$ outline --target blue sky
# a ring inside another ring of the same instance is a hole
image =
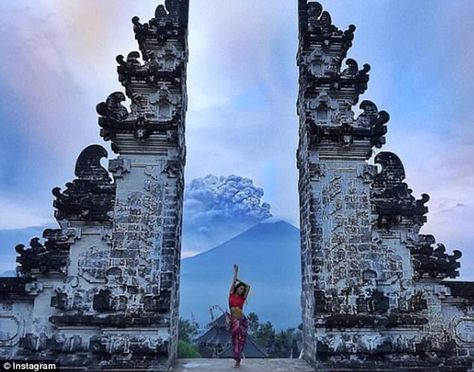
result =
[[[73,179],[75,160],[82,149],[93,142],[109,147],[100,139],[95,105],[116,90],[122,90],[117,80],[115,56],[137,49],[130,20],[136,14],[145,22],[152,17],[157,1],[97,0],[18,0],[4,3],[0,17],[2,63],[0,67],[0,129],[0,230],[47,224],[54,226],[51,189]],[[407,180],[415,195],[430,194],[428,222],[422,231],[433,234],[450,249],[459,249],[464,252],[462,278],[474,279],[474,253],[470,252],[474,234],[472,227],[474,219],[474,131],[471,100],[474,95],[474,70],[471,65],[474,55],[474,2],[470,0],[340,0],[321,2],[331,13],[335,24],[344,29],[353,22],[357,27],[354,44],[348,56],[372,66],[369,88],[362,98],[372,100],[391,115],[385,150],[397,152],[405,164]],[[297,44],[297,1],[281,0],[239,1],[191,0],[188,80],[189,108],[187,119],[187,180],[212,174],[225,176],[233,174],[249,178],[266,192],[262,200],[271,204],[273,215],[298,225],[298,202],[295,160],[298,124],[295,107],[297,91],[297,71],[295,59]],[[14,248],[1,246],[0,254]]]

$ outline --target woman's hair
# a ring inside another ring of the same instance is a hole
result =
[[[245,289],[249,286],[246,283],[242,282],[237,282],[234,286],[233,291],[234,295],[236,293],[238,288],[240,287],[244,287]]]

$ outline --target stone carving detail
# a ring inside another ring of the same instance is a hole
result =
[[[12,314],[6,314],[0,313],[0,346],[13,346],[17,344],[20,335],[23,328],[22,323],[17,317]]]
[[[115,222],[113,234],[113,246],[110,258],[109,267],[114,269],[109,270],[109,275],[113,275],[113,280],[127,290],[121,291],[117,289],[114,293],[102,294],[105,302],[112,303],[114,296],[122,296],[127,299],[127,308],[130,309],[150,311],[146,301],[140,303],[139,288],[149,287],[150,294],[157,296],[156,302],[161,295],[161,302],[166,296],[162,291],[164,287],[160,283],[161,276],[157,275],[156,271],[160,266],[160,252],[153,249],[156,243],[162,240],[163,233],[163,216],[164,184],[159,180],[163,167],[148,166],[144,170],[144,192],[130,192],[125,199],[117,199]]]
[[[378,110],[375,104],[369,101],[363,101],[360,107],[364,112],[355,119],[352,106],[357,104],[360,95],[366,91],[369,78],[370,65],[366,64],[360,70],[357,61],[351,58],[344,60],[348,49],[352,44],[354,26],[350,26],[348,30],[343,32],[333,25],[329,13],[322,11],[321,5],[315,2],[300,0],[300,48],[298,54],[298,64],[300,68],[301,82],[301,87],[304,91],[298,102],[298,111],[304,121],[310,128],[309,132],[310,144],[317,144],[321,142],[336,142],[350,148],[354,142],[366,140],[370,141],[371,146],[381,147],[385,143],[386,125],[390,117],[387,112]],[[345,67],[341,66],[345,60]]]
[[[161,81],[165,81],[169,78],[179,78],[179,72],[185,61],[185,52],[180,50],[174,45],[165,44],[164,46],[156,50],[151,50],[146,54],[150,57],[142,64],[139,60],[140,56],[139,52],[133,51],[129,53],[126,60],[123,55],[118,55],[116,59],[119,65],[117,69],[119,74],[119,81],[127,88],[132,87],[134,82],[140,81],[145,82],[151,85],[157,84]]]
[[[152,106],[154,110],[154,114],[158,121],[168,121],[176,117],[178,113],[177,109],[176,109],[179,103],[179,98],[171,93],[169,89],[165,87],[160,87],[160,89],[149,97],[149,101]]]
[[[52,352],[67,354],[71,353],[71,354],[88,351],[86,345],[83,341],[82,337],[78,335],[68,337],[61,333],[56,333],[49,338],[45,333],[41,333],[39,336],[28,332],[21,340],[21,343],[24,349],[33,352],[38,351],[49,350]]]
[[[86,280],[91,283],[101,283],[105,282],[106,276],[106,272],[109,258],[110,254],[109,250],[100,249],[94,246],[92,246],[86,251],[79,255],[78,268],[78,273]]]
[[[472,344],[473,342],[474,344],[474,319],[463,319],[457,324],[455,329],[457,337],[463,342]]]
[[[463,255],[460,251],[454,250],[452,255],[447,255],[445,246],[442,244],[435,245],[436,242],[434,236],[430,235],[419,235],[419,241],[411,251],[414,268],[419,278],[426,277],[430,277],[435,279],[456,278],[459,274],[460,263],[456,261]]]
[[[56,199],[53,204],[56,209],[55,216],[58,221],[65,219],[70,220],[93,221],[106,221],[111,220],[111,215],[113,208],[113,202],[115,195],[115,187],[106,169],[104,169],[100,163],[101,158],[107,157],[107,151],[102,147],[98,145],[91,145],[82,151],[77,160],[75,172],[77,179],[71,182],[66,184],[66,188],[62,193],[58,187],[54,188],[52,192]]]
[[[126,96],[131,100],[130,111],[121,104],[126,99],[124,94],[119,92],[112,93],[106,101],[97,105],[97,111],[100,116],[101,136],[106,140],[111,140],[113,144],[112,148],[114,152],[121,153],[131,144],[126,138],[130,135],[140,142],[149,143],[156,139],[156,135],[170,134],[175,137],[177,132],[181,132],[181,138],[184,134],[179,126],[184,124],[182,115],[186,108],[185,103],[186,98],[183,81],[185,74],[187,58],[187,44],[185,40],[187,34],[188,0],[174,0],[158,6],[155,13],[155,17],[147,23],[141,24],[138,17],[133,18],[134,29],[143,59],[143,64],[140,60],[140,53],[136,51],[130,52],[126,58],[122,55],[117,56],[119,80],[125,88]],[[184,143],[180,137],[178,143]]]
[[[150,51],[154,49],[149,46],[149,41],[154,39],[162,42],[173,37],[184,38],[185,34],[184,30],[187,26],[189,4],[188,0],[167,0],[164,5],[158,5],[155,12],[155,17],[151,19],[148,23],[141,24],[139,17],[133,17],[132,22],[134,26],[135,35],[143,54],[144,60],[149,60],[150,56]]]
[[[363,111],[356,120],[353,117],[353,113],[350,109],[351,105],[346,105],[344,109],[340,110],[335,104],[328,104],[329,101],[325,98],[320,98],[319,102],[321,102],[317,107],[316,113],[311,113],[309,121],[311,124],[311,133],[317,143],[323,139],[341,143],[348,145],[355,140],[370,139],[371,145],[377,147],[381,147],[385,142],[384,136],[387,132],[386,124],[389,119],[389,115],[384,111],[379,112],[375,104],[369,101],[363,101],[360,106]],[[327,113],[322,116],[328,118],[324,120],[319,119],[315,122],[314,117],[320,115],[318,109],[330,110],[331,114]]]
[[[310,165],[310,169],[309,170],[311,179],[316,181],[320,180],[321,177],[325,176],[325,168],[323,164],[320,164],[314,163]]]
[[[42,236],[47,239],[43,246],[40,242],[40,238],[36,237],[30,240],[30,247],[26,249],[23,244],[18,244],[15,249],[18,255],[16,262],[20,265],[17,268],[18,273],[23,276],[30,276],[33,271],[38,273],[45,274],[52,271],[66,274],[69,254],[69,249],[71,242],[68,236],[64,235],[62,229],[45,229]]]
[[[341,45],[341,58],[344,58],[348,50],[352,45],[352,41],[354,37],[355,25],[350,25],[348,29],[344,32],[338,29],[332,22],[331,15],[326,11],[324,11],[320,3],[311,1],[303,0],[299,0],[300,34],[300,40],[303,41],[305,46],[313,41],[320,42],[322,45],[323,50],[328,51],[333,44]]]
[[[16,278],[0,278],[0,299],[10,299],[10,297],[17,298],[28,298],[32,295],[36,295],[43,290],[42,284],[36,282],[36,279],[29,277],[20,277]],[[10,302],[2,305],[3,307],[1,309],[11,310]]]
[[[179,176],[181,176],[181,168],[179,167],[179,163],[176,161],[168,161],[163,171],[162,172],[164,175],[165,173],[168,178],[176,178]]]
[[[127,109],[122,104],[126,99],[125,95],[121,92],[114,92],[108,96],[107,100],[98,104],[96,108],[97,113],[103,117],[103,121],[108,122],[115,123],[127,119],[129,113]]]
[[[52,296],[51,301],[51,306],[63,311],[77,311],[81,313],[91,311],[91,307],[93,296],[98,291],[96,287],[85,288],[79,284],[79,281],[77,277],[67,277],[63,283],[55,288],[55,296]]]
[[[90,340],[90,349],[93,353],[106,354],[128,355],[132,353],[135,355],[142,355],[151,356],[159,354],[166,354],[167,350],[168,342],[159,337],[143,336],[134,336],[118,334],[113,335],[93,336]]]
[[[123,177],[123,174],[126,173],[130,172],[131,167],[131,163],[129,159],[119,158],[118,159],[114,159],[110,160],[109,165],[109,171],[113,174],[115,178],[119,178]]]
[[[416,225],[420,227],[427,221],[425,215],[429,209],[424,205],[429,199],[428,194],[423,194],[421,200],[416,200],[412,195],[412,190],[408,188],[407,184],[402,181],[405,179],[405,172],[401,161],[395,154],[387,152],[381,152],[375,158],[375,163],[382,166],[382,171],[375,176],[372,188],[372,198],[378,218],[378,227],[389,229],[394,226],[401,225]]]

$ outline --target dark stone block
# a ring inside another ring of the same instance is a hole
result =
[[[389,297],[385,296],[383,292],[376,290],[372,293],[372,295],[368,300],[368,308],[371,313],[383,314],[387,312],[390,306],[389,305]]]
[[[114,314],[105,316],[89,315],[77,314],[75,315],[55,315],[50,317],[50,321],[54,324],[61,326],[80,326],[85,327],[90,326],[111,327],[123,329],[135,326],[145,327],[150,326],[160,327],[169,325],[169,320],[167,316],[163,315],[136,315]]]
[[[415,345],[415,349],[417,353],[424,353],[429,352],[432,348],[431,342],[425,338],[423,338],[423,339],[420,343],[416,343]]]
[[[104,312],[111,311],[111,296],[110,298],[111,293],[109,289],[104,289],[106,290],[100,290],[98,294],[94,295],[93,302],[93,309],[99,312]]]
[[[51,307],[55,307],[58,309],[62,310],[66,310],[67,308],[68,298],[67,293],[61,292],[62,293],[57,293],[56,296],[52,296],[50,305]]]
[[[174,240],[166,240],[164,241],[162,246],[165,248],[171,248],[175,247],[176,243],[176,241]]]
[[[122,269],[118,267],[112,267],[107,271],[106,275],[121,277],[122,275]]]
[[[330,347],[325,343],[321,341],[317,341],[316,351],[318,360],[322,361],[323,362],[328,360],[329,359],[329,355]]]
[[[39,337],[36,335],[31,333],[27,333],[24,337],[20,339],[20,346],[25,349],[30,351],[34,351],[38,350],[39,346]]]
[[[159,307],[159,296],[154,295],[152,296],[145,296],[144,299],[144,311],[151,312],[153,312],[158,311]]]
[[[314,290],[315,306],[314,310],[315,314],[327,313],[328,309],[324,291],[318,290],[316,290],[315,292]]]
[[[102,344],[100,336],[92,336],[89,341],[89,348],[90,352],[100,354],[105,354],[106,347]]]
[[[32,278],[0,278],[0,299],[5,299],[16,298],[21,297],[32,298],[32,295],[26,291],[26,286],[27,284],[36,282],[36,279]]]
[[[62,351],[65,345],[65,339],[60,339],[56,337],[52,338],[47,339],[46,344],[46,348],[49,350],[58,352]]]

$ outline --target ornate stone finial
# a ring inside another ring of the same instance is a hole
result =
[[[178,38],[183,43],[187,33],[187,29],[189,5],[189,0],[166,0],[165,5],[159,4],[155,11],[155,17],[151,19],[148,23],[141,24],[139,17],[133,17],[132,22],[134,26],[135,35],[145,60],[149,60],[149,52],[154,49],[151,45],[157,40],[162,43],[171,38]]]
[[[381,111],[379,112],[377,107],[372,101],[365,100],[361,103],[360,107],[363,111],[356,120],[356,126],[360,128],[364,128],[369,130],[371,135],[370,136],[372,145],[380,149],[384,143],[385,145],[385,139],[384,135],[387,133],[387,129],[386,124],[390,119],[390,115],[385,111]]]
[[[101,158],[107,158],[108,155],[106,149],[99,145],[90,145],[82,151],[77,160],[75,170],[75,174],[79,179],[86,180],[109,183],[112,181],[106,169],[104,169],[100,163]]]
[[[402,163],[400,159],[396,154],[389,152],[381,152],[375,157],[374,162],[381,165],[382,167],[381,171],[378,175],[374,184],[374,187],[379,187],[381,186],[391,188],[398,186],[404,182],[406,176],[404,168]]]
[[[164,5],[160,4],[161,5],[158,5],[155,11],[155,18],[160,20],[165,18],[168,16],[168,12],[166,10]]]
[[[100,221],[110,220],[110,214],[113,208],[115,193],[115,184],[111,183],[111,179],[106,169],[101,166],[100,161],[102,158],[107,157],[107,152],[102,146],[96,145],[91,145],[81,152],[76,163],[75,173],[78,178],[72,182],[66,184],[66,190],[62,193],[59,187],[54,188],[52,192],[56,199],[53,204],[56,209],[55,216],[58,221],[64,219],[77,220]]]
[[[99,116],[100,135],[106,140],[112,140],[112,150],[121,154],[128,152],[143,152],[143,143],[147,142],[146,151],[152,152],[159,148],[156,142],[162,141],[160,136],[168,131],[183,131],[178,128],[183,118],[182,112],[186,110],[185,102],[186,98],[185,89],[183,82],[186,77],[187,47],[187,27],[189,0],[168,0],[164,3],[157,6],[154,17],[147,23],[141,23],[138,17],[133,18],[134,29],[141,53],[134,51],[130,52],[126,58],[121,54],[116,57],[119,80],[125,88],[125,93],[131,103],[129,109],[122,104],[127,99],[122,92],[113,92],[105,101],[96,105]]]
[[[29,248],[25,249],[24,244],[18,244],[15,248],[18,255],[16,260],[18,264],[17,271],[22,276],[29,277],[35,274],[45,274],[49,272],[56,272],[65,274],[69,255],[69,249],[71,242],[68,237],[63,234],[61,229],[45,229],[42,236],[47,239],[43,246],[38,237],[31,239]]]
[[[422,194],[421,200],[416,200],[412,195],[412,191],[404,181],[405,177],[405,171],[402,163],[398,156],[390,152],[381,152],[375,157],[374,162],[382,166],[381,172],[376,175],[373,182],[371,195],[378,215],[378,223],[379,227],[388,229],[394,226],[404,224],[422,226],[426,220],[428,209],[424,204],[430,200],[428,194]]]
[[[322,8],[320,3],[307,0],[299,0],[300,40],[298,55],[298,64],[300,68],[300,77],[301,81],[299,102],[304,103],[304,106],[298,106],[298,112],[304,122],[309,123],[310,141],[315,143],[328,142],[338,143],[345,148],[356,146],[366,146],[367,150],[360,147],[360,155],[370,157],[372,145],[379,148],[385,143],[386,125],[389,119],[388,113],[384,111],[379,112],[376,105],[370,101],[363,101],[360,107],[364,112],[355,119],[352,107],[358,103],[360,95],[366,91],[369,79],[370,65],[364,64],[361,69],[355,59],[350,58],[345,60],[348,49],[352,46],[353,35],[355,27],[351,25],[345,32],[338,29],[332,22],[330,14]]]
[[[331,16],[327,11],[323,11],[322,5],[318,2],[307,0],[299,0],[300,36],[300,40],[305,47],[315,43],[319,44],[324,50],[331,50],[339,54],[341,62],[345,57],[348,49],[351,47],[354,36],[355,26],[351,24],[346,31],[342,31],[335,26],[332,22]]]
[[[105,120],[110,121],[114,121],[125,120],[129,115],[128,111],[122,104],[126,99],[125,95],[121,92],[114,92],[108,96],[107,100],[98,104],[96,108],[97,113],[102,116]]]
[[[435,244],[436,241],[433,235],[420,235],[419,240],[415,246],[411,251],[413,263],[417,278],[422,278],[426,277],[436,279],[456,278],[459,274],[460,263],[457,261],[461,258],[462,254],[459,250],[454,250],[451,255],[447,254],[445,246],[442,244]]]

